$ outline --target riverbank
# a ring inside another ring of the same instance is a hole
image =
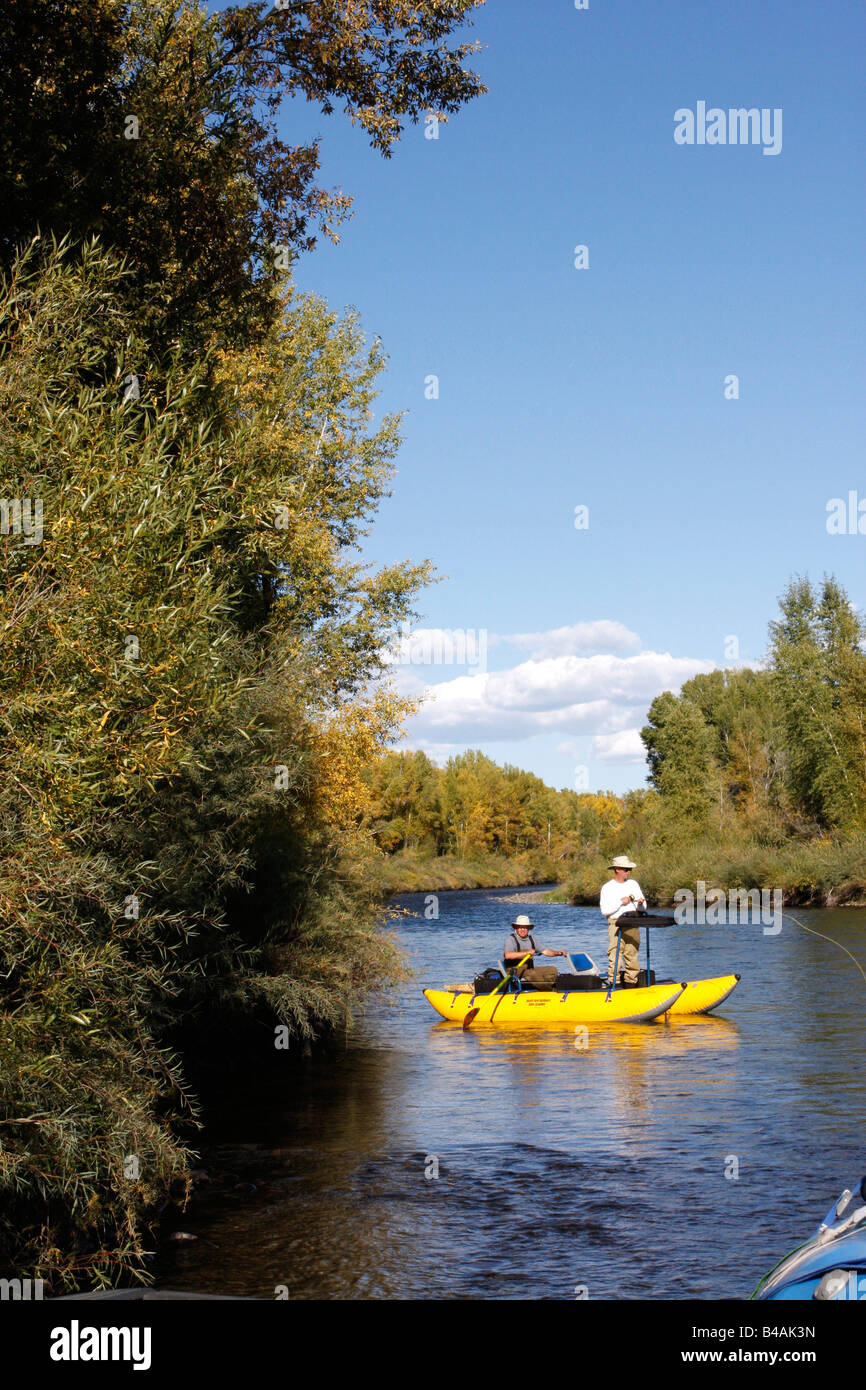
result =
[[[470,859],[453,856],[423,857],[407,852],[391,855],[377,864],[376,875],[379,891],[384,898],[407,892],[434,892],[448,890],[518,887],[561,881],[563,874],[563,865],[542,855],[528,854],[511,857],[494,855]]]
[[[635,873],[650,905],[662,907],[674,906],[674,895],[685,888],[695,892],[699,882],[708,890],[757,889],[780,892],[785,906],[866,908],[866,841],[861,837],[850,841],[819,840],[774,846],[727,843],[707,839],[684,846],[647,850],[645,860],[637,851],[632,856],[639,861]],[[600,884],[611,876],[603,856],[570,865],[565,881],[552,900],[588,905],[597,903]]]
[[[689,887],[694,893],[701,882],[710,890],[756,889],[781,892],[783,903],[791,907],[866,908],[866,840],[798,842],[777,846],[723,842],[710,838],[682,846],[652,847],[631,851],[638,862],[636,874],[651,906],[675,906],[675,893]],[[422,857],[408,851],[386,857],[375,866],[378,891],[383,898],[406,892],[435,892],[447,890],[530,887],[534,884],[559,883],[560,887],[524,901],[566,902],[575,905],[596,905],[601,884],[609,878],[608,857],[599,854],[565,863],[536,853],[512,857],[494,855],[465,859],[456,856]]]

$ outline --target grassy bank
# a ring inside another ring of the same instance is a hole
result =
[[[682,846],[655,846],[643,854],[632,851],[639,864],[635,872],[651,906],[671,906],[677,889],[692,888],[701,880],[708,887],[728,891],[735,888],[781,889],[785,902],[791,906],[866,907],[866,836],[847,841],[825,839],[774,846],[755,842],[722,841],[711,835]],[[518,886],[559,881],[560,887],[549,894],[549,900],[596,905],[601,886],[609,877],[609,855],[593,854],[568,863],[532,853],[511,857],[495,855],[462,858],[455,856],[420,856],[408,850],[378,860],[374,871],[378,893],[384,898],[397,893]]]
[[[530,853],[516,856],[491,855],[465,859],[455,856],[420,856],[408,851],[388,856],[378,862],[375,872],[379,891],[384,898],[398,893],[515,886],[556,881],[562,878],[563,866],[545,856]]]
[[[774,846],[757,843],[724,842],[713,836],[682,846],[655,846],[644,855],[632,852],[639,861],[635,874],[652,906],[672,906],[675,891],[704,882],[708,890],[742,888],[781,889],[785,902],[791,906],[866,907],[866,836],[850,841],[819,840]],[[494,855],[465,858],[454,856],[420,856],[408,850],[378,860],[373,871],[379,896],[386,897],[399,893],[519,886],[559,881],[560,886],[549,894],[547,900],[596,905],[601,886],[609,877],[609,855],[595,854],[565,863],[535,853],[512,857]]]
[[[753,843],[725,843],[713,838],[670,849],[656,847],[634,871],[651,905],[671,906],[676,889],[691,888],[701,879],[708,887],[727,891],[734,888],[781,889],[785,903],[791,906],[866,907],[866,836],[849,841],[819,840],[770,846]],[[558,897],[576,904],[597,904],[600,885],[611,875],[602,856],[571,865]]]

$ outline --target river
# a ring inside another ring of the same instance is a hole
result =
[[[679,979],[740,971],[743,980],[715,1016],[594,1029],[582,1048],[569,1030],[540,1033],[469,1030],[438,1020],[421,993],[422,987],[470,978],[475,968],[496,963],[514,911],[498,890],[439,893],[439,920],[425,921],[423,894],[398,899],[413,914],[392,925],[418,977],[366,1010],[339,1055],[290,1064],[284,1094],[255,1094],[215,1116],[201,1152],[208,1178],[180,1225],[197,1240],[164,1243],[156,1263],[157,1286],[261,1298],[324,1299],[742,1299],[776,1260],[808,1235],[843,1188],[866,1173],[866,1049],[863,1026],[866,986],[854,963],[838,948],[786,920],[777,936],[751,925],[685,927],[652,933],[653,968]],[[531,913],[538,944],[587,951],[603,965],[608,928],[593,908],[544,904],[516,908]],[[797,910],[796,917],[866,959],[866,912]]]

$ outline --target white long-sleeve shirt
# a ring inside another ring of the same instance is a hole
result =
[[[606,918],[617,917],[623,913],[634,911],[636,907],[645,905],[641,888],[635,879],[629,878],[621,883],[613,879],[605,883],[601,890],[599,902],[601,912]],[[621,899],[632,895],[636,901],[623,904]]]

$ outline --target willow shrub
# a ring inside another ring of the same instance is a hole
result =
[[[199,1111],[173,1040],[190,1039],[205,1019],[229,1027],[255,1011],[306,1038],[345,1022],[359,990],[390,980],[399,969],[361,871],[365,851],[345,829],[327,787],[335,730],[345,716],[368,721],[376,747],[391,733],[401,708],[372,689],[388,628],[403,619],[421,571],[398,566],[374,576],[344,557],[382,493],[396,443],[395,422],[364,433],[380,354],[364,349],[355,323],[337,320],[311,298],[284,305],[281,349],[182,368],[175,362],[148,364],[118,290],[123,272],[96,246],[31,251],[18,262],[0,301],[0,401],[3,497],[0,740],[5,777],[0,822],[0,1267],[50,1278],[54,1288],[109,1282],[142,1269],[147,1213],[186,1172]],[[313,403],[326,397],[335,434],[324,445]],[[260,1035],[273,1051],[273,1028]]]

